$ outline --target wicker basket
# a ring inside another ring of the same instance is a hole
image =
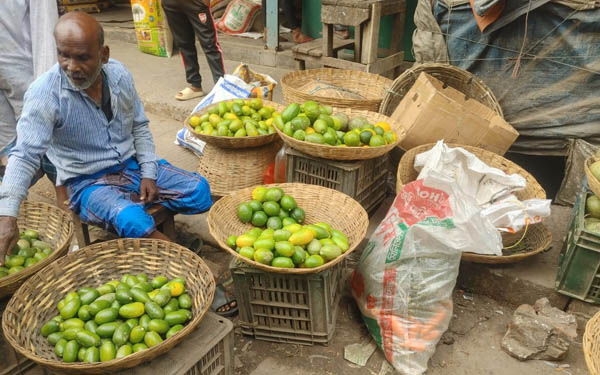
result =
[[[595,195],[600,196],[600,182],[592,173],[590,169],[591,164],[599,160],[594,156],[591,157],[585,160],[584,167],[585,173],[587,177],[588,185]]]
[[[583,339],[583,347],[586,363],[591,375],[600,375],[600,312],[597,312],[587,323]]]
[[[196,328],[212,302],[215,289],[215,282],[211,272],[202,259],[188,249],[170,242],[150,239],[118,239],[92,245],[81,249],[60,259],[32,277],[17,291],[7,306],[2,318],[2,329],[7,340],[18,352],[41,365],[57,372],[80,374],[110,374],[122,369],[134,367],[168,351]],[[193,301],[192,308],[193,317],[180,332],[152,348],[121,358],[106,362],[88,363],[64,363],[56,356],[52,347],[39,333],[42,325],[57,313],[56,304],[69,292],[85,286],[95,286],[128,274],[146,273],[149,278],[159,275],[164,275],[170,278],[185,277],[187,290]]]
[[[342,147],[312,143],[298,140],[283,133],[280,129],[276,128],[277,132],[286,144],[297,150],[309,155],[326,159],[335,160],[363,160],[376,158],[386,154],[399,144],[404,137],[406,133],[399,123],[379,113],[368,111],[344,108],[342,109],[336,109],[335,112],[340,113],[344,113],[351,118],[356,117],[364,117],[372,124],[383,121],[389,123],[392,130],[396,132],[397,136],[397,142],[379,147]]]
[[[319,186],[294,183],[281,184],[265,185],[269,187],[281,187],[285,193],[294,197],[299,207],[304,208],[306,215],[305,223],[327,222],[334,228],[339,230],[348,236],[350,248],[334,260],[316,268],[294,268],[290,269],[273,267],[259,263],[241,256],[233,249],[227,246],[226,239],[232,235],[239,235],[253,228],[252,224],[243,224],[236,216],[238,204],[251,200],[252,187],[237,191],[221,199],[214,204],[209,212],[208,219],[209,232],[222,248],[239,259],[257,268],[276,273],[301,274],[321,272],[340,262],[356,249],[366,234],[369,222],[367,213],[360,204],[348,196],[338,191]]]
[[[510,245],[516,247],[511,252],[523,251],[522,253],[503,256],[493,256],[470,253],[463,253],[463,259],[480,263],[512,263],[536,254],[548,248],[551,242],[551,233],[543,226],[533,225],[512,236],[503,237],[505,246]],[[524,200],[536,198],[541,199],[546,199],[546,193],[533,176],[528,172],[513,162],[492,152],[471,146],[452,144],[448,144],[449,147],[461,147],[472,153],[489,166],[497,168],[508,174],[518,174],[526,179],[526,188],[514,193],[519,200]],[[416,155],[431,149],[435,144],[431,143],[413,148],[403,155],[398,167],[396,187],[396,194],[400,192],[404,184],[416,180],[418,173],[414,168],[414,162]],[[522,239],[520,244],[515,244],[514,238]]]
[[[20,230],[29,229],[39,231],[40,239],[49,243],[54,250],[48,257],[30,267],[25,268],[21,271],[0,279],[0,298],[14,293],[29,277],[68,252],[73,236],[73,224],[71,220],[71,215],[55,206],[42,202],[24,201],[20,209],[17,223]]]
[[[456,89],[464,94],[468,98],[474,99],[482,103],[495,111],[503,118],[503,113],[498,101],[488,86],[480,79],[473,75],[469,72],[454,66],[446,64],[432,63],[427,63],[416,66],[403,72],[400,76],[396,78],[382,101],[379,112],[391,116],[402,99],[412,87],[421,72],[429,74],[443,82],[445,84]]]
[[[245,149],[225,149],[209,145],[204,148],[202,157],[199,160],[198,172],[207,179],[210,185],[212,195],[221,197],[229,194],[234,191],[253,186],[259,185],[263,183],[263,176],[265,171],[270,164],[274,163],[276,154],[281,148],[283,144],[280,139],[278,141],[257,148]]]
[[[328,105],[338,108],[347,108],[367,110],[374,112],[378,112],[381,103],[392,83],[390,79],[375,74],[357,71],[326,68],[306,70],[291,72],[285,75],[281,81],[285,104],[289,104],[295,102],[300,104],[305,101],[310,100],[316,101],[324,105]],[[336,98],[313,95],[303,91],[301,88],[311,81],[317,81],[334,86],[339,87],[364,96],[362,99],[356,99]]]
[[[185,119],[184,123],[187,129],[195,136],[208,144],[224,148],[233,149],[248,148],[261,146],[273,142],[277,137],[277,133],[266,135],[238,137],[212,136],[198,133],[189,123],[190,118],[195,115],[200,116],[207,112],[209,109],[218,105],[218,102],[202,109],[199,111],[192,114]],[[283,111],[284,107],[277,103],[263,99],[263,106],[270,106],[274,107],[276,111],[280,112]]]

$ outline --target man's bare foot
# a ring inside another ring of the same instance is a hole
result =
[[[293,39],[294,42],[299,44],[309,42],[315,39],[302,33],[301,28],[297,28],[292,31]]]

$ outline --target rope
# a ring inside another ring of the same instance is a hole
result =
[[[526,236],[529,226],[529,220],[527,220],[526,223],[525,230],[524,228],[523,234],[520,239],[516,243],[512,245],[507,247],[503,247],[503,250],[509,250],[514,248],[521,244],[521,243],[524,239]]]
[[[525,15],[525,22],[523,39],[520,52],[515,64],[512,75],[512,78],[516,78],[521,64],[521,58],[523,55],[523,53],[527,39],[528,23],[528,18],[531,8],[531,0],[529,0],[528,7],[527,11]]]

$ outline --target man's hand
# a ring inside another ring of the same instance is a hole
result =
[[[9,254],[11,249],[15,246],[19,238],[19,230],[17,224],[17,220],[15,217],[7,216],[0,216],[0,266],[4,265],[5,255]]]
[[[158,189],[154,180],[145,178],[142,178],[140,186],[140,200],[146,204],[154,202],[158,195]]]

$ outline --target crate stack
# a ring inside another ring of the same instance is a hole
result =
[[[108,0],[57,0],[58,10],[61,15],[68,12],[79,11],[90,13],[99,13],[104,10],[109,8],[113,4]]]
[[[586,204],[587,199],[594,194],[585,181],[583,184],[577,199],[559,259],[559,264],[555,286],[559,293],[591,303],[600,304],[600,233],[588,230],[585,226]]]
[[[361,150],[351,148],[344,150],[337,149],[329,152],[315,148],[304,142],[296,142],[290,137],[279,134],[290,147],[286,147],[286,181],[319,185],[340,191],[355,199],[371,214],[376,210],[386,197],[387,191],[387,180],[390,173],[390,165],[389,152],[395,147],[389,147],[382,155],[365,153]],[[283,94],[286,105],[295,102],[299,104],[309,100],[333,107],[334,112],[342,111],[350,115],[367,117],[371,122],[390,121],[388,117],[377,113],[384,97],[393,82],[377,74],[339,69],[323,68],[288,73],[282,79]],[[326,90],[315,90],[315,86],[329,88]],[[399,129],[395,129],[400,137]],[[336,91],[341,95],[334,95]],[[349,155],[343,154],[347,150]],[[334,93],[332,88],[337,88]]]

